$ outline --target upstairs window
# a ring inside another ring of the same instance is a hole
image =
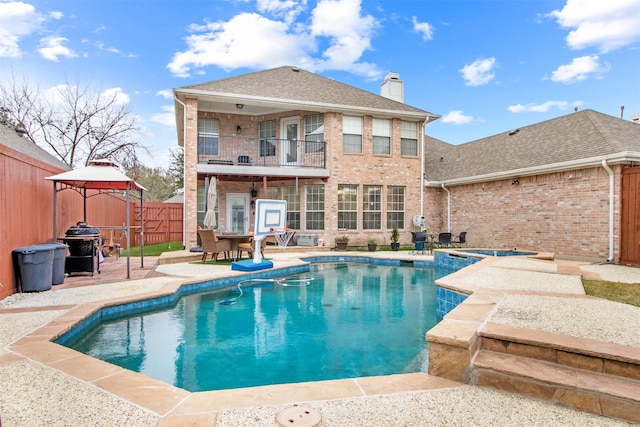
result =
[[[387,155],[391,153],[390,146],[391,148],[391,127],[390,120],[386,119],[381,119],[373,118],[372,126],[373,140],[373,154],[387,154]]]
[[[348,153],[362,153],[362,130],[363,126],[362,121],[362,117],[348,116],[343,116],[343,152]]]
[[[312,153],[322,151],[324,147],[324,133],[323,114],[318,114],[316,115],[306,116],[304,124],[305,144],[305,153]]]
[[[411,122],[401,121],[401,155],[406,156],[418,156],[418,127],[416,122]]]
[[[276,120],[270,120],[268,121],[264,121],[259,123],[260,152],[260,157],[264,157],[275,156],[276,152]]]
[[[203,118],[198,118],[198,155],[213,156],[219,156],[219,122],[217,119]]]

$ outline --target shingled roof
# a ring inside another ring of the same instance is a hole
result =
[[[62,170],[70,170],[69,166],[43,149],[27,138],[21,137],[16,133],[14,129],[0,123],[0,144],[8,147],[21,153],[38,160],[53,166]]]
[[[313,104],[318,104],[355,107],[403,112],[415,115],[418,114],[424,117],[429,116],[434,119],[440,116],[339,82],[292,66],[284,66],[276,68],[179,88],[176,92],[209,92],[224,95],[244,96],[264,100],[295,101]]]
[[[597,165],[598,159],[624,160],[626,158],[640,160],[640,125],[591,110],[585,110],[456,146],[450,145],[433,138],[426,138],[426,172],[427,180],[433,182],[479,181],[497,175],[535,173],[555,167],[559,170],[565,165],[566,169],[581,162],[586,166],[590,162]]]

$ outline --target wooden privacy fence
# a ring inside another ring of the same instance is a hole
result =
[[[183,240],[183,203],[175,203],[147,202],[144,206],[145,240],[145,245],[159,244],[160,243]],[[135,207],[134,225],[137,227],[133,233],[132,240],[132,245],[136,246],[140,245],[140,238],[139,229],[141,217],[139,203]]]

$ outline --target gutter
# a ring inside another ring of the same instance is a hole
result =
[[[604,158],[610,163],[640,162],[640,152],[634,151],[623,151],[625,152],[616,153],[605,157],[601,156],[563,162],[546,165],[517,169],[473,176],[440,181],[428,181],[425,186],[432,187],[440,187],[442,182],[450,186],[455,185],[473,184],[511,178],[561,172],[573,169],[580,169],[592,167],[600,167]]]
[[[608,164],[606,159],[602,159],[602,167],[605,169],[609,176],[609,256],[606,262],[613,262],[614,258],[614,222],[615,218],[614,211],[615,205],[614,207],[615,191],[614,174]]]
[[[186,150],[186,104],[179,100],[177,96],[174,93],[174,98],[176,102],[180,103],[183,107],[183,149]],[[185,210],[186,202],[186,188],[183,188],[183,249],[186,249],[186,208]],[[183,154],[183,186],[186,182],[186,168],[184,164],[186,158]]]

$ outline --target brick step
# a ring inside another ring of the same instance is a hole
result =
[[[510,392],[550,401],[569,407],[599,415],[640,423],[640,381],[633,379],[567,366],[532,358],[485,350],[479,350],[473,359],[470,371],[470,384],[491,387]]]

